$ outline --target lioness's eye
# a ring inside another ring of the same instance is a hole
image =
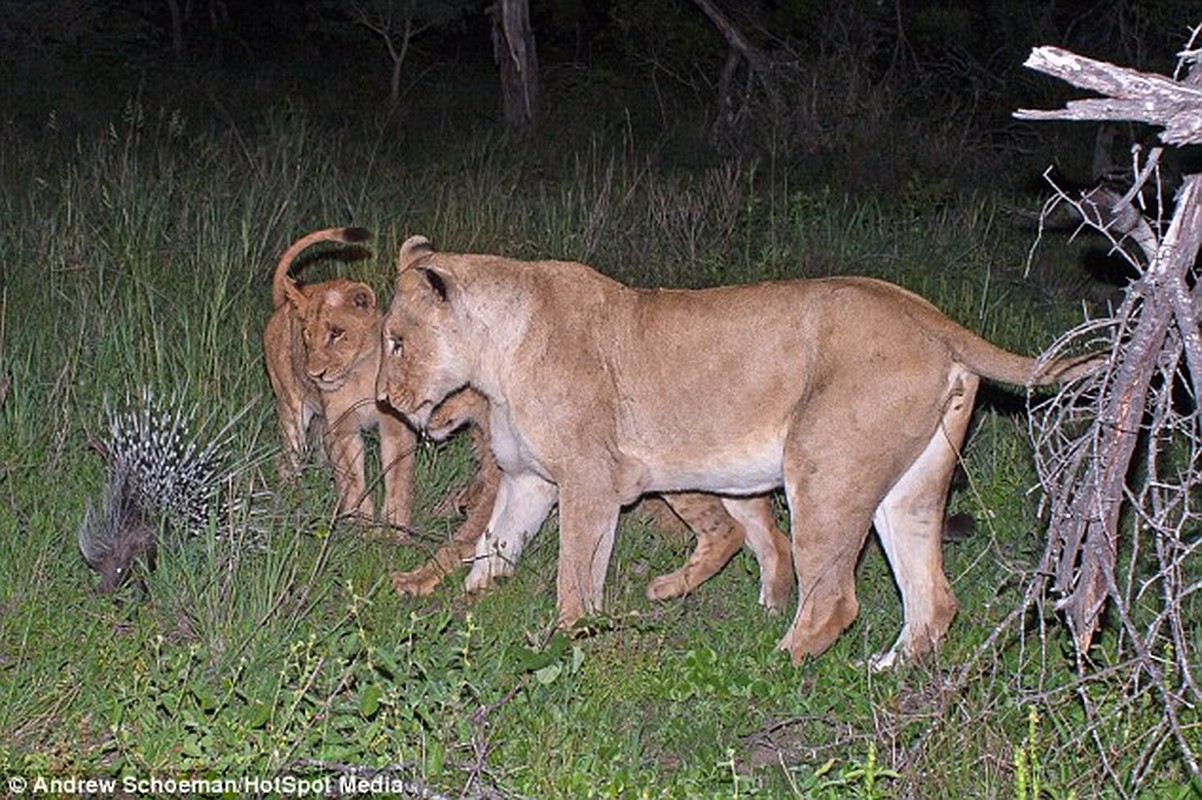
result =
[[[391,354],[395,356],[399,356],[403,354],[403,341],[400,337],[390,336],[389,339],[389,345]]]

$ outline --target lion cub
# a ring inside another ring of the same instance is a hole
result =
[[[385,489],[385,506],[381,521],[398,528],[398,538],[404,540],[411,513],[416,435],[398,415],[376,401],[374,387],[381,345],[381,315],[374,292],[364,283],[338,279],[305,285],[297,283],[287,275],[294,260],[303,251],[318,242],[360,243],[371,236],[365,229],[351,227],[318,230],[295,241],[280,258],[273,276],[273,311],[263,332],[266,366],[275,396],[283,448],[278,468],[283,479],[295,478],[309,427],[317,417],[323,421],[322,444],[339,492],[339,512],[371,521],[375,509],[365,480],[363,430],[378,428]]]
[[[789,601],[793,579],[788,540],[775,524],[771,503],[767,495],[724,503],[718,496],[700,493],[678,492],[643,499],[642,505],[660,529],[685,528],[698,540],[686,563],[674,572],[654,578],[645,591],[650,600],[665,600],[686,595],[718,572],[746,542],[753,549],[761,568],[760,603],[772,611],[782,611]],[[424,432],[437,442],[468,426],[478,467],[472,481],[452,503],[465,517],[453,535],[427,562],[415,570],[391,573],[393,584],[398,593],[419,596],[430,594],[448,574],[473,560],[493,514],[502,475],[490,448],[489,401],[473,388],[464,388],[450,395],[434,409]]]

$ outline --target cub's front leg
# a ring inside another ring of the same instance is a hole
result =
[[[647,587],[648,599],[661,600],[681,596],[692,591],[722,568],[746,541],[756,557],[761,575],[760,604],[772,611],[783,611],[789,600],[794,579],[789,539],[776,527],[770,498],[766,495],[748,498],[720,498],[714,495],[698,493],[672,493],[662,495],[672,510],[697,536],[696,546],[685,564],[676,571],[653,579]]]
[[[357,419],[353,413],[346,412],[333,417],[326,415],[329,423],[324,439],[325,449],[332,468],[339,497],[338,512],[370,521],[374,519],[374,505],[366,486],[365,471],[365,445]]]
[[[527,542],[539,529],[557,500],[558,491],[555,485],[532,473],[502,473],[495,502],[485,535],[478,540],[472,567],[465,581],[465,589],[471,593],[491,588],[496,578],[513,574],[515,564]]]
[[[385,493],[384,523],[395,527],[398,542],[405,542],[410,538],[406,527],[410,525],[414,490],[415,453],[417,445],[417,434],[390,409],[382,404],[376,403],[379,420],[380,457],[384,478]]]

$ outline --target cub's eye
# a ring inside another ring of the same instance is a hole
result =
[[[393,336],[389,336],[388,339],[389,350],[392,356],[399,356],[403,355],[403,341],[401,337]]]
[[[338,327],[333,327],[329,329],[328,336],[328,341],[331,343],[338,341],[345,335],[345,330]]]

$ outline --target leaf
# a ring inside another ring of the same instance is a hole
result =
[[[192,687],[191,691],[201,710],[207,713],[213,711],[218,705],[217,701],[212,694],[199,687]]]
[[[271,714],[271,707],[264,703],[259,701],[254,701],[248,706],[244,715],[246,726],[251,729],[257,729],[266,725],[270,718]]]
[[[563,667],[561,663],[556,662],[534,671],[534,678],[543,686],[549,685],[557,679],[563,671]]]
[[[372,683],[365,686],[359,696],[358,706],[360,714],[366,718],[373,717],[377,712],[379,708],[382,692],[376,684]]]
[[[204,752],[195,736],[189,735],[183,739],[181,750],[184,755],[195,758],[199,758],[203,756]]]
[[[509,652],[509,659],[512,663],[516,673],[522,674],[535,671],[545,667],[556,659],[548,652],[535,650],[518,645],[514,645]]]

